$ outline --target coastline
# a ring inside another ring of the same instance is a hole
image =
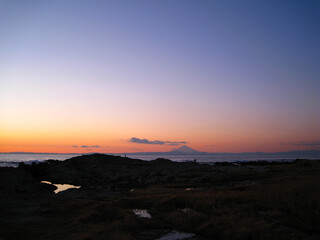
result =
[[[258,161],[293,161],[297,159],[308,159],[312,160],[316,159],[320,159],[320,151],[292,151],[290,152],[266,153],[259,152],[255,153],[254,152],[248,153],[206,153],[198,152],[201,154],[190,154],[182,153],[162,152],[128,153],[120,153],[108,154],[122,157],[126,156],[126,157],[150,161],[159,158],[166,158],[176,162],[193,161],[195,158],[197,162],[202,163],[214,164],[216,162],[235,162]],[[0,167],[9,166],[17,167],[20,161],[29,164],[43,162],[49,159],[58,160],[65,160],[69,158],[78,156],[96,154],[94,153],[34,153],[28,152],[30,153],[13,152],[15,153],[0,153]]]

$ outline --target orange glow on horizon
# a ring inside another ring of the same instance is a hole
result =
[[[92,137],[90,140],[81,140],[69,137],[70,138],[47,136],[42,138],[33,136],[33,138],[28,138],[25,136],[16,137],[8,136],[5,138],[1,137],[0,142],[0,152],[28,152],[51,153],[88,153],[92,152],[109,153],[150,152],[163,152],[170,151],[174,148],[177,148],[182,145],[175,146],[167,145],[144,144],[132,143],[125,139],[110,138],[103,141],[99,140],[94,141]],[[258,151],[267,152],[275,152],[299,150],[309,150],[318,149],[317,146],[299,146],[291,144],[281,144],[270,141],[261,142],[255,141],[244,141],[236,140],[232,141],[213,139],[207,142],[201,141],[196,142],[194,139],[190,139],[186,145],[198,151],[211,152],[254,152]]]

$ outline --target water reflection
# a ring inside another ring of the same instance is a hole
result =
[[[174,232],[171,232],[165,235],[158,239],[159,240],[180,240],[189,239],[195,237],[195,234],[191,233],[187,233],[172,231]]]
[[[147,210],[143,209],[133,209],[132,212],[139,217],[144,218],[151,218],[151,216],[148,212]]]
[[[53,185],[57,187],[56,191],[55,189],[54,192],[55,194],[59,193],[59,192],[67,190],[73,188],[79,189],[82,186],[77,186],[69,184],[54,184],[48,181],[41,181],[41,183],[43,183]]]

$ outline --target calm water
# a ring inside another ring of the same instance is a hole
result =
[[[41,183],[52,185],[56,186],[57,188],[58,189],[54,190],[55,195],[56,194],[63,191],[74,188],[77,189],[81,187],[82,186],[77,186],[69,184],[55,184],[48,181],[41,181]]]
[[[140,159],[145,160],[153,160],[159,158],[164,158],[179,162],[184,161],[192,161],[195,159],[199,162],[223,162],[246,161],[257,161],[261,160],[272,161],[289,161],[294,160],[298,158],[313,159],[320,159],[320,154],[318,153],[312,155],[298,154],[298,153],[294,155],[290,154],[287,155],[283,154],[265,154],[261,153],[259,154],[217,154],[193,156],[187,155],[162,155],[139,155],[135,154],[133,155],[127,154],[126,156],[130,158]],[[28,163],[44,161],[50,159],[59,160],[63,160],[68,159],[72,157],[81,155],[83,154],[46,154],[36,153],[32,154],[18,153],[16,154],[0,153],[0,167],[9,166],[16,167],[19,162],[24,162]],[[125,156],[124,154],[120,154],[121,156]]]
[[[16,154],[0,153],[0,167],[9,166],[13,166],[13,167],[17,166],[19,162],[31,163],[34,162],[39,162],[50,159],[59,160],[65,160],[75,156],[77,156],[80,154],[43,154],[39,153],[29,154],[22,153]]]
[[[222,154],[216,153],[218,154],[212,154],[195,156],[185,155],[166,155],[162,156],[158,155],[138,155],[134,154],[134,155],[127,154],[126,156],[130,158],[140,159],[145,160],[153,160],[159,158],[164,158],[179,162],[186,161],[192,161],[196,159],[197,162],[211,163],[218,162],[225,162],[246,161],[263,161],[261,160],[270,161],[290,161],[294,160],[298,158],[303,159],[320,159],[320,153],[314,154],[313,155],[309,154],[296,154],[294,155],[290,154],[284,155],[286,154],[278,154],[280,155],[272,154],[262,154],[264,153],[258,154]],[[120,156],[125,156],[124,154]]]

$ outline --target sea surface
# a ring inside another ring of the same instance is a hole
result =
[[[65,154],[45,153],[0,153],[0,167],[17,167],[20,162],[25,162],[26,164],[30,164],[34,162],[36,163],[38,162],[42,162],[46,160],[52,159],[57,160],[64,160],[77,156],[82,155],[80,154]]]
[[[137,154],[114,154],[112,155],[125,156],[131,158],[145,160],[147,161],[152,160],[159,158],[164,158],[179,162],[190,161],[196,160],[197,162],[204,163],[227,162],[260,161],[292,161],[299,158],[302,159],[320,159],[319,153],[311,155],[309,154],[306,155],[302,153],[301,154],[297,153],[295,155],[291,154],[275,154],[259,153],[255,154],[251,153],[247,154],[240,153],[240,154],[218,154],[198,155],[161,155],[157,154],[155,155],[149,154],[151,155],[145,154],[141,155]],[[17,167],[20,162],[24,162],[28,164],[40,162],[51,159],[56,160],[65,160],[77,156],[84,155],[82,154],[68,154],[46,153],[0,153],[0,167]]]
[[[312,160],[316,159],[320,159],[320,156],[316,155],[313,156],[308,154],[309,155],[300,154],[294,155],[290,154],[286,155],[282,154],[276,155],[263,154],[249,154],[248,155],[242,154],[219,154],[197,155],[166,155],[162,156],[158,155],[138,155],[134,154],[134,155],[127,154],[126,156],[130,158],[146,160],[153,160],[158,158],[162,158],[169,159],[173,161],[181,162],[186,161],[192,161],[196,160],[197,162],[204,163],[227,162],[232,162],[255,161],[292,161],[298,159],[308,159]],[[125,156],[124,154],[120,156]]]

